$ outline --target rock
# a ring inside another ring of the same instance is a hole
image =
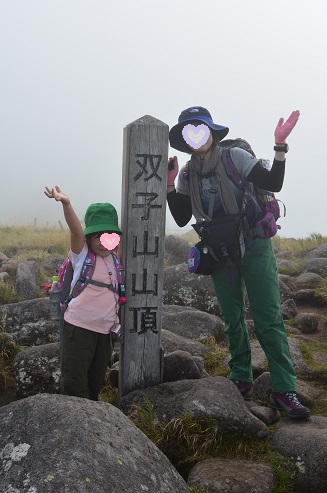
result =
[[[193,418],[199,418],[210,417],[216,421],[220,430],[249,435],[258,438],[267,436],[267,428],[261,421],[254,417],[247,408],[241,395],[235,386],[229,379],[222,377],[209,377],[196,380],[183,380],[175,382],[164,383],[160,385],[134,391],[123,397],[120,402],[122,410],[128,415],[132,413],[135,405],[144,405],[146,398],[153,406],[156,417],[161,423],[185,414],[187,412]]]
[[[0,275],[0,284],[4,284],[8,283],[8,282],[10,278],[9,274],[6,272],[1,272]]]
[[[249,408],[252,414],[262,421],[268,426],[273,424],[280,420],[280,415],[279,411],[274,410],[269,407],[266,407],[254,405],[255,406],[249,407]]]
[[[51,277],[56,275],[58,269],[65,259],[64,257],[52,257],[43,260],[43,267],[45,271],[46,275],[48,275]]]
[[[10,275],[12,275],[16,273],[17,269],[17,262],[11,259],[9,259],[4,261],[3,261],[0,268],[0,272],[6,272]]]
[[[190,244],[185,240],[177,236],[171,235],[165,237],[165,266],[171,266],[180,264],[187,263],[189,250],[190,250]]]
[[[297,379],[296,391],[300,401],[304,406],[312,406],[315,400],[321,395],[323,391],[322,390],[317,388],[313,385],[308,382],[301,380]]]
[[[162,329],[161,334],[162,339],[161,340],[162,344],[165,354],[170,353],[177,350],[184,350],[194,356],[199,356],[203,357],[205,353],[214,351],[213,349],[199,342],[183,337],[177,335],[169,331]]]
[[[295,289],[294,283],[294,279],[292,276],[284,274],[278,274],[278,278],[280,282],[281,280],[293,293]]]
[[[323,279],[322,276],[312,272],[304,272],[297,277],[295,278],[294,283],[298,290],[299,289],[316,289],[319,282]]]
[[[14,375],[16,380],[17,396],[19,399],[41,393],[46,393],[50,394],[59,392],[60,369],[59,358],[60,350],[59,343],[53,343],[40,346],[31,347],[17,354],[14,363]]]
[[[299,304],[311,304],[316,305],[320,303],[319,299],[315,296],[315,289],[299,289],[294,295],[295,302]]]
[[[307,257],[312,258],[327,258],[327,243],[326,243],[310,251],[307,255]]]
[[[300,347],[300,342],[297,338],[289,337],[288,342],[291,358],[297,374],[298,376],[302,376],[306,378],[310,377],[312,374],[311,370],[304,361]]]
[[[295,481],[295,491],[298,493],[325,493],[327,490],[327,418],[323,416],[312,416],[308,421],[287,419],[280,421],[271,440],[281,454],[294,460],[297,470]]]
[[[210,375],[204,370],[204,363],[203,358],[192,356],[189,352],[178,350],[164,356],[163,377],[163,383],[187,379],[197,379],[207,377]],[[112,364],[108,374],[108,381],[111,386],[118,389],[119,373],[119,362]]]
[[[40,394],[35,396],[20,400],[0,408],[0,491],[27,493],[38,492],[57,493],[61,492],[124,493],[146,492],[151,493],[190,493],[187,485],[162,452],[116,408],[110,404],[69,396]]]
[[[39,267],[36,261],[23,261],[18,264],[16,276],[16,291],[18,296],[23,300],[28,300],[37,298],[37,288],[39,276]]]
[[[269,371],[265,371],[256,378],[253,383],[253,398],[256,399],[265,400],[268,404],[269,398],[269,396],[271,392],[271,382],[270,375]]]
[[[43,298],[24,301],[19,303],[13,303],[0,306],[0,321],[3,316],[5,319],[5,326],[6,332],[13,334],[17,344],[27,346],[46,344],[52,342],[57,342],[59,339],[59,325],[58,321],[49,319],[49,298]]]
[[[220,458],[209,458],[198,462],[190,471],[187,482],[189,486],[196,486],[207,489],[212,493],[247,493],[251,492],[260,493],[272,493],[275,484],[273,471],[270,466],[262,463],[250,461],[244,461]]]
[[[312,258],[314,259],[309,259],[306,263],[305,267],[304,272],[308,272],[317,274],[321,276],[322,277],[326,277],[327,273],[327,258]]]
[[[189,273],[186,263],[173,266],[164,269],[164,278],[163,301],[165,305],[174,305],[187,306],[215,315],[221,316],[216,297],[212,284],[210,276],[198,275]]]
[[[293,294],[291,290],[284,282],[279,279],[279,288],[281,300],[282,303],[291,298],[293,298]]]
[[[294,300],[292,299],[288,299],[290,300],[286,300],[281,306],[281,309],[284,321],[285,320],[293,319],[296,315],[297,315],[298,311]]]
[[[312,313],[300,313],[295,317],[295,321],[296,327],[300,329],[302,333],[306,333],[307,334],[316,332],[318,328],[319,317],[316,314]]]
[[[277,259],[293,259],[294,257],[294,255],[292,251],[281,251],[283,252],[279,252],[275,253],[276,260]]]
[[[277,269],[282,269],[291,270],[295,269],[296,265],[296,264],[294,261],[286,259],[280,259],[276,258],[276,261]]]
[[[164,359],[163,378],[163,382],[171,382],[180,380],[191,379],[197,379],[210,376],[206,372],[202,371],[199,367],[193,356],[188,352],[179,350],[165,355]]]
[[[218,317],[191,307],[172,305],[164,305],[163,309],[162,324],[163,329],[165,329],[178,335],[191,339],[206,340],[209,336],[213,336],[217,343],[225,340],[224,329],[224,322]]]
[[[0,265],[4,260],[8,260],[7,254],[6,256],[4,253],[0,252]]]

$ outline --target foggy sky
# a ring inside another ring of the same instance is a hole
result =
[[[287,159],[284,187],[277,196],[286,204],[287,218],[280,220],[282,237],[304,237],[312,233],[327,235],[325,213],[327,170],[324,145],[326,140],[326,87],[327,3],[323,0],[293,0],[268,2],[264,0],[208,0],[201,2],[194,0],[126,0],[119,2],[108,0],[0,0],[0,59],[1,67],[0,90],[0,181],[0,224],[32,224],[36,217],[38,225],[54,224],[63,219],[61,204],[46,198],[43,193],[44,186],[59,185],[69,196],[80,219],[90,203],[108,201],[114,204],[120,213],[123,128],[144,115],[150,115],[172,126],[176,123],[179,113],[188,106],[199,105],[209,108],[215,123],[230,126],[229,138],[243,137],[251,143],[258,157],[273,159],[274,130],[280,116],[287,118],[295,108],[301,111],[300,121],[288,140],[290,149]],[[166,228],[179,231],[168,211]],[[170,155],[177,155],[181,166],[188,157],[170,148]]]

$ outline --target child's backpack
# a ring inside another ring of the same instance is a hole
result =
[[[250,229],[248,236],[252,237],[269,238],[275,235],[280,227],[276,222],[280,216],[280,209],[278,201],[273,193],[254,186],[253,185],[254,193],[251,193],[250,188],[251,188],[250,183],[243,179],[240,175],[231,158],[230,149],[234,147],[242,148],[254,156],[255,155],[249,143],[243,139],[238,138],[234,140],[230,139],[220,142],[220,145],[223,149],[222,159],[228,176],[238,188],[244,192],[246,197],[252,199],[258,210],[259,217],[255,227]],[[284,217],[286,214],[286,209],[284,203]],[[262,163],[262,159],[258,161]]]
[[[60,340],[62,340],[62,333],[64,318],[64,314],[71,300],[81,294],[88,284],[92,284],[98,286],[106,288],[118,295],[118,303],[121,305],[126,303],[125,276],[125,272],[119,259],[116,254],[112,252],[118,283],[118,291],[113,285],[94,280],[92,278],[95,269],[96,261],[96,254],[88,247],[88,252],[85,258],[79,278],[76,282],[72,290],[71,289],[71,285],[74,271],[72,265],[70,253],[58,269],[58,279],[61,287],[60,306],[60,321],[59,325],[60,329]]]

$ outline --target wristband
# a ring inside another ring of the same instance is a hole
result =
[[[278,152],[282,152],[287,153],[289,149],[289,147],[287,143],[283,143],[285,144],[276,144],[274,147],[274,151]]]

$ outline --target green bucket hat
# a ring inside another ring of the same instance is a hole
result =
[[[84,235],[100,232],[115,232],[121,235],[122,233],[118,226],[118,217],[117,212],[113,205],[109,203],[94,203],[89,206],[85,214],[85,224]]]

